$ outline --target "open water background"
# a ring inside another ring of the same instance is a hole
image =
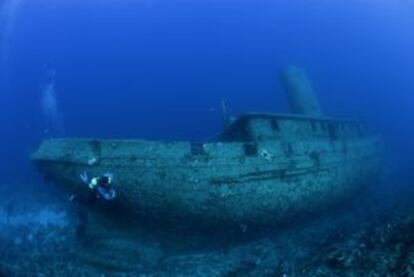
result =
[[[386,137],[393,158],[399,160],[413,153],[414,126],[412,109],[414,85],[413,77],[414,48],[414,4],[410,1],[361,0],[341,1],[312,0],[308,1],[233,1],[141,0],[100,1],[0,0],[0,55],[0,125],[1,177],[9,182],[30,182],[33,177],[28,157],[41,139],[52,136],[139,138],[170,140],[204,140],[214,137],[222,126],[219,102],[225,98],[233,115],[249,111],[286,112],[287,108],[284,92],[279,83],[279,70],[290,64],[300,65],[307,70],[326,115],[366,119]],[[55,72],[53,79],[56,106],[63,128],[58,128],[51,123],[50,115],[42,106],[42,91],[50,80],[51,71]],[[407,165],[405,161],[397,164],[401,168]]]
[[[414,177],[412,162],[414,154],[414,2],[409,0],[296,0],[282,1],[260,0],[109,0],[103,1],[81,0],[0,0],[0,253],[2,257],[0,273],[24,272],[35,276],[50,269],[40,265],[51,257],[49,267],[60,266],[61,261],[74,261],[77,244],[73,244],[73,216],[66,209],[67,199],[42,182],[30,162],[29,156],[43,138],[58,137],[140,138],[162,140],[212,140],[222,129],[221,100],[226,100],[231,115],[252,111],[267,112],[288,112],[286,96],[279,81],[279,71],[293,63],[306,69],[325,114],[330,116],[362,119],[385,138],[385,156],[382,183],[377,185],[377,194],[349,209],[340,216],[321,217],[322,223],[309,223],[275,241],[270,239],[222,252],[163,258],[164,268],[154,262],[154,253],[162,253],[158,246],[148,246],[148,242],[141,242],[144,271],[165,270],[168,274],[190,272],[187,276],[197,276],[198,270],[234,268],[235,274],[254,272],[250,276],[262,276],[263,268],[279,272],[296,272],[293,268],[299,257],[315,258],[318,266],[325,250],[313,250],[316,244],[336,244],[336,249],[346,257],[358,256],[371,257],[373,264],[363,263],[365,267],[383,275],[377,254],[390,258],[397,240],[408,249],[414,249],[411,225],[395,223],[398,217],[411,216],[413,208],[402,206],[396,209],[394,203],[411,203]],[[397,276],[405,270],[408,257],[397,253],[402,261],[395,260]],[[355,250],[371,238],[378,238],[376,249]],[[250,267],[256,254],[261,257],[264,266]],[[384,236],[394,224],[396,235],[388,241]],[[385,216],[381,209],[390,205],[396,214]],[[360,270],[357,263],[347,262],[353,269]],[[334,262],[332,270],[345,270]],[[349,239],[344,239],[345,229],[349,229]],[[358,270],[355,276],[370,276]],[[298,256],[296,248],[306,252]],[[313,266],[309,272],[318,272]]]

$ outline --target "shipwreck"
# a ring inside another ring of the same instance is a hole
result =
[[[85,194],[87,187],[80,185],[79,174],[86,170],[90,175],[99,175],[109,171],[113,173],[116,189],[118,194],[112,205],[122,208],[130,214],[163,220],[174,220],[233,223],[238,224],[276,224],[286,219],[326,208],[354,195],[363,188],[377,181],[381,168],[382,144],[380,136],[367,130],[366,126],[361,121],[332,118],[323,115],[316,97],[304,71],[296,67],[290,67],[281,73],[281,80],[288,93],[291,114],[273,114],[251,113],[241,115],[229,122],[217,139],[209,143],[187,142],[163,142],[143,140],[114,140],[64,138],[44,140],[31,158],[40,171],[56,184],[81,196]]]

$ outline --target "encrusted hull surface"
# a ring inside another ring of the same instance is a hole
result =
[[[78,193],[85,193],[87,188],[80,183],[79,174],[85,171],[91,176],[112,172],[118,196],[114,203],[124,208],[131,213],[161,220],[200,220],[206,222],[223,222],[239,224],[276,224],[284,220],[328,207],[352,195],[360,189],[376,180],[381,170],[381,141],[376,135],[343,139],[322,139],[298,140],[288,142],[269,140],[251,143],[241,142],[226,142],[195,144],[186,142],[166,143],[138,140],[55,139],[45,140],[31,158],[44,174],[56,183]]]

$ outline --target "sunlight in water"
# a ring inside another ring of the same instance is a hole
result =
[[[18,12],[24,1],[25,0],[6,0],[0,7],[0,59],[2,63],[6,62],[8,60],[10,53],[10,40],[14,30],[15,22]]]
[[[11,40],[14,30],[17,15],[24,0],[4,0],[4,3],[0,3],[0,89],[4,91],[10,89],[8,88],[10,72],[9,71],[9,63],[11,52]]]

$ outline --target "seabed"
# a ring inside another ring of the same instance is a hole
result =
[[[414,276],[414,205],[408,193],[406,199],[400,198],[387,204],[378,205],[379,200],[384,201],[384,196],[380,195],[363,200],[356,200],[357,203],[282,230],[272,230],[267,235],[234,243],[213,245],[206,240],[181,237],[182,241],[167,241],[174,236],[159,237],[163,235],[155,230],[144,230],[131,241],[115,237],[103,240],[91,237],[86,242],[77,236],[78,217],[72,203],[62,194],[45,192],[40,194],[37,185],[36,193],[18,194],[14,195],[3,188],[2,195],[7,195],[7,199],[3,199],[0,211],[0,276],[287,276]],[[186,247],[182,247],[185,241]]]

